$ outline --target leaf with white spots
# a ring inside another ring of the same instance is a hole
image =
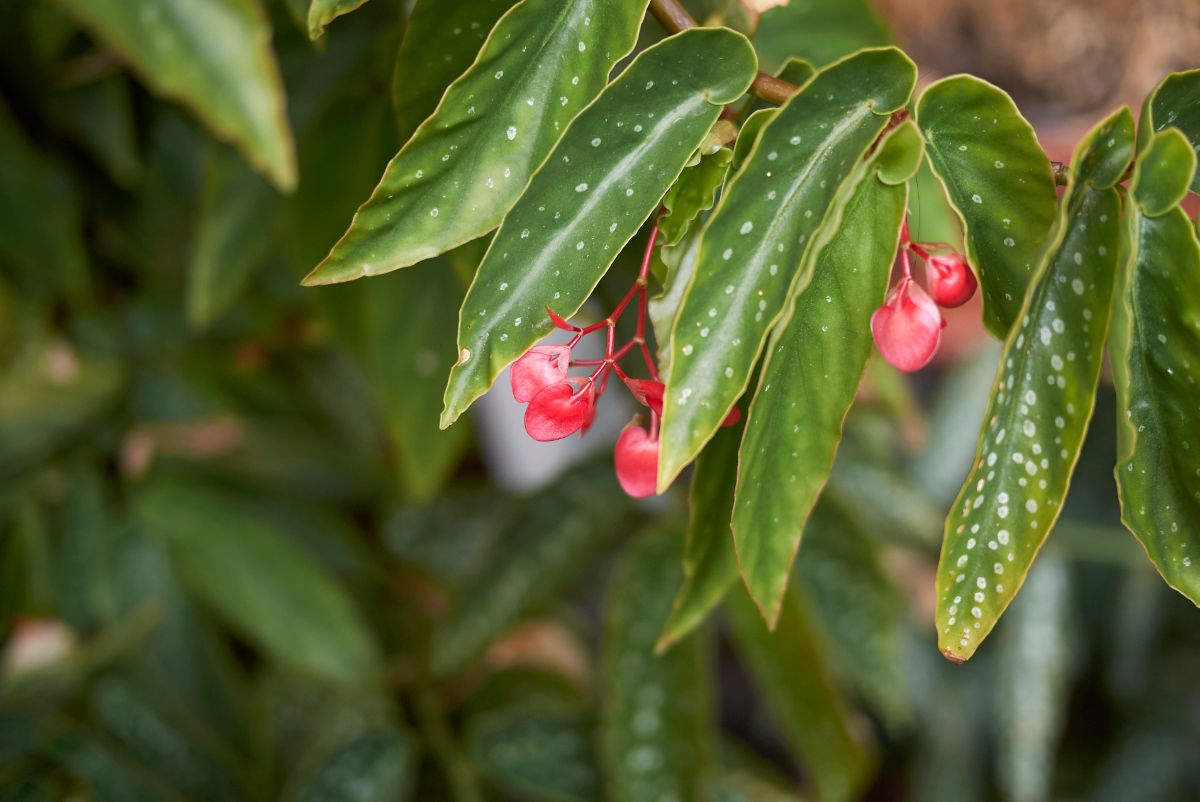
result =
[[[1152,135],[1175,126],[1186,138],[1200,159],[1200,69],[1169,74],[1148,96],[1143,106],[1138,132],[1138,147],[1141,151],[1147,146]],[[1200,173],[1193,175],[1190,187],[1192,192],[1200,193]]]
[[[758,356],[794,285],[807,280],[809,255],[821,227],[864,174],[861,160],[884,129],[891,113],[907,103],[916,79],[915,65],[897,49],[865,50],[824,70],[770,117],[738,174],[730,181],[702,233],[698,261],[671,336],[671,369],[668,375],[660,442],[659,485],[662,490],[699,453],[748,384]]]
[[[1134,533],[1168,584],[1200,605],[1200,410],[1195,403],[1200,386],[1200,240],[1178,203],[1196,167],[1196,158],[1183,136],[1171,129],[1153,137],[1142,151],[1132,186],[1129,220],[1129,254],[1114,314],[1111,348],[1118,403],[1118,459],[1116,476],[1120,493],[1123,523]]]
[[[499,373],[552,330],[546,308],[570,318],[586,300],[618,254],[660,202],[718,118],[723,105],[743,95],[756,73],[756,59],[746,38],[727,29],[692,29],[667,39],[642,52],[571,125],[496,234],[464,302],[459,321],[459,360],[451,372],[441,425],[448,426],[490,387]]]
[[[879,180],[877,165],[851,196],[835,235],[817,256],[810,285],[795,297],[768,344],[758,390],[749,406],[747,426],[740,453],[737,487],[732,522],[741,573],[751,594],[771,626],[777,618],[805,523],[829,476],[841,437],[843,422],[856,393],[872,346],[870,317],[886,295],[907,200],[907,185],[888,185]]]
[[[355,10],[364,4],[368,0],[311,0],[307,17],[309,39],[316,41],[324,34],[326,26],[336,18]]]
[[[255,167],[269,176],[280,189],[289,190],[296,184],[295,150],[285,111],[284,91],[270,44],[271,34],[266,14],[255,0],[140,0],[62,0],[64,8],[128,62],[152,91],[187,105],[218,136],[235,144]]]
[[[712,690],[707,676],[703,643],[695,634],[662,655],[654,652],[655,641],[670,611],[673,596],[681,581],[676,532],[640,534],[621,558],[608,591],[601,677],[604,681],[599,749],[608,798],[628,802],[652,802],[699,799],[702,776],[711,761],[710,726]]]
[[[937,579],[937,624],[940,649],[951,661],[969,659],[1016,594],[1061,509],[1093,410],[1110,315],[1121,235],[1121,201],[1116,187],[1133,155],[1133,119],[1124,108],[1099,124],[1077,147],[1059,217],[1017,319],[1005,343],[971,471],[947,519]]]
[[[809,600],[794,589],[786,597],[776,630],[769,633],[748,596],[736,591],[729,595],[726,607],[733,643],[767,704],[771,718],[780,726],[789,752],[804,768],[813,791],[812,798],[821,802],[849,802],[858,798],[869,780],[874,760],[870,743],[863,740],[862,730],[853,726],[847,706],[832,679],[824,648],[815,630]]]
[[[979,277],[986,327],[998,337],[1004,337],[1013,324],[1040,257],[1040,250],[1055,220],[1056,192],[1049,162],[1030,126],[1004,91],[973,76],[960,75],[938,81],[927,88],[917,105],[918,122],[924,135],[929,162],[963,225],[967,259]]]
[[[447,87],[470,67],[498,19],[515,4],[515,0],[456,0],[452,4],[441,0],[417,0],[408,22],[395,64],[392,97],[398,121],[399,140],[406,142],[420,125],[436,108]]]
[[[347,281],[412,265],[481,236],[497,226],[521,196],[531,176],[560,139],[569,123],[604,87],[612,66],[632,49],[648,0],[522,0],[499,20],[471,67],[450,85],[437,108],[388,165],[383,178],[331,252],[304,280],[310,285]]]

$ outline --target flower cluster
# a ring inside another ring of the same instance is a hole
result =
[[[973,297],[977,288],[977,280],[963,256],[944,243],[920,243],[909,240],[907,222],[902,230],[900,250],[902,271],[900,280],[890,292],[884,304],[873,313],[870,324],[876,347],[890,364],[903,371],[916,371],[927,365],[939,348],[942,330],[947,325],[938,307],[952,308],[963,305]],[[909,251],[924,260],[926,289],[922,289],[913,278]]]

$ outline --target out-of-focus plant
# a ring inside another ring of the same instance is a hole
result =
[[[1184,800],[1200,794],[1200,643],[1193,604],[1200,600],[1200,239],[1181,204],[1200,187],[1200,70],[1167,76],[1135,117],[1121,108],[1085,135],[1069,164],[1051,164],[1010,97],[981,79],[955,75],[914,94],[918,73],[865,3],[797,0],[761,14],[737,0],[0,0],[0,798],[27,800],[822,800]],[[616,438],[612,457],[582,459],[536,493],[503,492],[504,458],[481,460],[465,412],[512,365],[506,381],[536,441],[587,433],[605,390],[621,384],[645,411]],[[922,372],[944,340],[967,336],[941,316],[979,292],[982,325],[1004,344]]]

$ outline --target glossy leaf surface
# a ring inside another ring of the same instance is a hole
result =
[[[682,579],[679,567],[677,534],[661,532],[641,535],[625,552],[609,587],[603,657],[604,701],[600,734],[601,760],[609,798],[632,802],[698,798],[702,769],[709,759],[710,690],[704,669],[702,643],[694,636],[662,655],[654,654],[654,642],[669,613],[672,599]]]
[[[807,279],[806,260],[822,223],[832,215],[834,205],[852,177],[861,178],[860,160],[884,128],[891,113],[906,104],[915,81],[915,66],[894,48],[864,51],[824,70],[774,114],[763,130],[739,173],[731,180],[703,231],[697,264],[672,333],[670,369],[664,405],[658,487],[665,489],[684,466],[696,456],[749,383],[750,373],[771,327],[782,312],[792,286]]]
[[[236,145],[246,158],[283,190],[291,189],[297,183],[294,147],[285,112],[285,98],[270,43],[270,28],[264,12],[254,0],[145,0],[136,4],[120,0],[66,0],[61,4],[83,24],[123,56],[152,90],[189,107],[214,133]]]
[[[769,9],[761,17],[754,41],[767,69],[774,69],[791,58],[802,58],[820,67],[862,48],[889,45],[890,36],[869,0],[792,0],[785,5]]]
[[[1148,146],[1151,135],[1171,127],[1179,128],[1200,158],[1200,69],[1171,74],[1161,82],[1147,98],[1142,110],[1138,133],[1139,151]],[[1200,193],[1200,175],[1193,175],[1190,191]]]
[[[226,497],[200,488],[164,483],[148,487],[137,499],[138,518],[152,533],[169,543],[194,591],[244,635],[284,664],[329,680],[350,683],[369,677],[380,661],[376,645],[345,592],[279,529]]]
[[[381,181],[330,254],[305,280],[308,284],[336,283],[412,265],[483,235],[498,225],[521,195],[531,177],[574,118],[605,85],[611,67],[632,48],[648,0],[523,0],[500,19],[470,69],[459,77],[446,92],[433,115],[421,125],[388,166]]]
[[[983,297],[985,325],[998,337],[1004,337],[1012,326],[1038,264],[1041,248],[1055,220],[1056,193],[1048,159],[1042,150],[1029,123],[1021,115],[1010,97],[998,88],[971,76],[959,75],[939,81],[927,88],[917,104],[918,122],[924,134],[929,161],[963,225],[966,255],[979,278]]]
[[[841,437],[843,421],[856,394],[872,345],[870,317],[886,296],[907,199],[906,186],[883,184],[875,169],[854,191],[832,240],[818,253],[810,283],[793,301],[772,336],[765,355],[759,388],[749,406],[748,418],[739,458],[737,489],[732,522],[741,573],[751,594],[769,623],[775,623],[807,518],[829,476]]]
[[[364,4],[367,0],[311,0],[307,17],[308,31],[310,39],[316,40],[322,36],[326,26],[336,18],[357,9]]]
[[[500,372],[553,329],[545,307],[566,318],[578,311],[622,248],[636,234],[712,127],[724,104],[740,97],[754,77],[756,61],[752,50],[743,36],[724,29],[692,29],[663,41],[642,53],[572,124],[497,233],[462,307],[459,332],[459,360],[450,375],[442,424],[449,425],[489,387]]]
[[[398,120],[400,140],[405,143],[417,128],[436,108],[447,87],[471,66],[498,19],[515,4],[515,0],[459,0],[449,4],[441,0],[417,0],[409,19],[402,44],[397,55],[393,81],[393,102]]]
[[[1182,181],[1192,175],[1197,161],[1177,131],[1156,135],[1142,152],[1133,184],[1128,222],[1130,251],[1115,309],[1111,345],[1118,404],[1118,458],[1116,474],[1121,499],[1122,521],[1137,537],[1167,583],[1200,605],[1200,472],[1200,411],[1196,403],[1200,373],[1200,241],[1183,211],[1174,205],[1163,208],[1163,185],[1153,179],[1165,174]]]
[[[1115,187],[1133,156],[1133,119],[1126,108],[1100,123],[1076,148],[1068,190],[1063,201],[1053,237],[1034,278],[1017,321],[1005,343],[971,471],[947,519],[937,581],[937,623],[940,649],[951,660],[964,661],[974,653],[1019,589],[1037,553],[1060,512],[1093,409],[1110,314],[1120,241],[1120,199]]]
[[[466,735],[466,751],[484,774],[499,786],[522,798],[560,802],[587,802],[596,798],[598,781],[594,763],[591,727],[595,724],[579,711],[563,705],[540,704],[531,705],[523,701],[482,715],[469,723]]]

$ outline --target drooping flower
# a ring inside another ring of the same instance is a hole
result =
[[[595,414],[595,386],[590,380],[578,390],[570,381],[559,381],[545,386],[531,399],[525,412],[524,423],[527,433],[535,440],[546,442],[564,438],[589,426]]]
[[[651,379],[640,379],[626,378],[624,382],[637,402],[650,408],[654,413],[661,415],[663,410],[664,386],[663,382]]]
[[[510,373],[513,395],[520,404],[530,402],[545,386],[566,380],[571,352],[569,347],[564,345],[535,346],[519,358],[512,368]]]
[[[871,330],[876,346],[887,361],[901,371],[914,371],[926,366],[937,350],[945,322],[933,300],[914,281],[909,275],[900,280],[883,305],[875,311],[871,319]]]
[[[977,279],[962,255],[957,253],[930,255],[926,260],[926,284],[929,294],[937,305],[950,308],[961,306],[972,298],[977,288]]]
[[[614,461],[617,478],[624,491],[633,498],[644,498],[654,495],[656,491],[659,448],[659,440],[640,425],[640,420],[635,418],[622,432],[617,441],[614,452]]]

